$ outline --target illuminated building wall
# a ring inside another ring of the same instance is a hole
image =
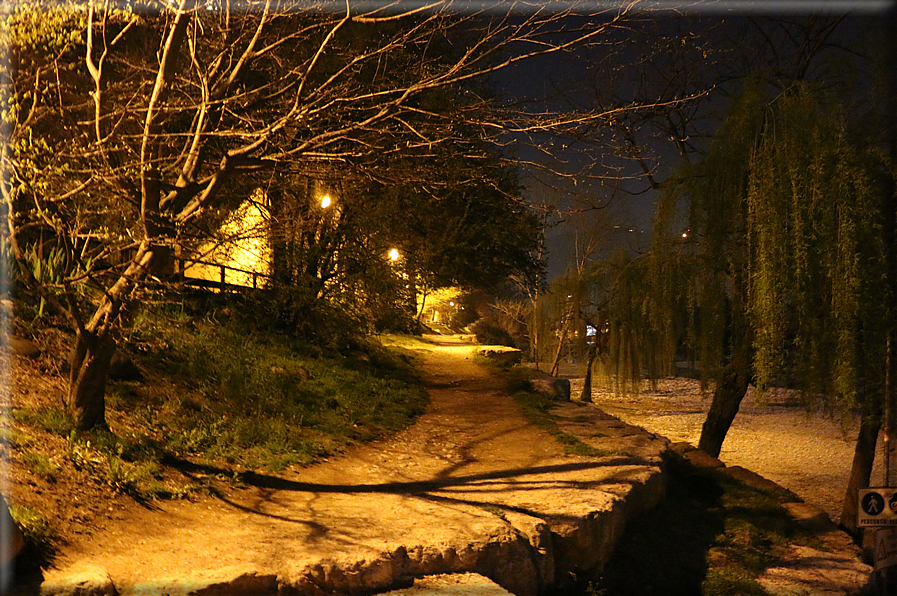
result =
[[[272,254],[268,232],[270,215],[262,192],[258,191],[253,199],[247,200],[231,215],[218,232],[218,240],[205,244],[193,258],[202,262],[193,264],[185,268],[184,277],[207,280],[216,282],[221,280],[221,266],[225,267],[225,284],[253,287],[253,273],[257,274],[257,283],[259,287],[265,285],[262,276],[270,275]]]

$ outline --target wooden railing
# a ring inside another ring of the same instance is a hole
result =
[[[258,289],[261,282],[270,279],[270,275],[227,266],[202,260],[188,259],[178,257],[175,259],[177,270],[177,275],[184,284],[196,287],[215,288],[224,291],[229,289],[248,288]],[[217,279],[207,279],[186,275],[186,270],[195,265],[201,265],[218,269]],[[235,272],[240,277],[251,278],[251,286],[243,283],[232,283],[227,281],[227,272]]]

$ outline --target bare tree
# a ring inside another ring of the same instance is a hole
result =
[[[241,196],[240,184],[248,172],[261,173],[279,163],[323,163],[373,171],[387,156],[421,152],[446,140],[443,116],[425,102],[429,94],[457,86],[536,56],[564,52],[580,44],[595,43],[630,12],[630,5],[592,14],[573,3],[561,11],[538,8],[518,14],[513,3],[499,3],[476,13],[447,2],[408,6],[399,3],[354,9],[353,5],[269,0],[249,3],[236,13],[229,2],[174,1],[121,6],[114,2],[59,5],[51,10],[59,37],[41,45],[22,42],[42,26],[35,13],[48,7],[23,5],[6,19],[13,60],[3,76],[4,97],[12,99],[2,156],[6,238],[28,284],[68,320],[76,333],[67,403],[79,429],[105,424],[104,390],[108,368],[127,305],[147,283],[162,283],[172,252],[232,209]],[[65,254],[65,267],[53,284],[30,275],[26,255],[29,243],[53,246]]]

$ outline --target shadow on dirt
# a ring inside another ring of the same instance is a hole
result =
[[[578,577],[577,594],[601,596],[691,596],[702,593],[702,584],[706,576],[708,567],[707,556],[716,539],[724,530],[725,521],[720,506],[724,490],[717,478],[708,469],[696,467],[677,457],[670,457],[665,463],[669,476],[666,498],[655,509],[640,517],[630,521],[624,536],[600,578]]]

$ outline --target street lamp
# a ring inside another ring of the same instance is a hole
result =
[[[321,209],[325,209],[331,206],[331,199],[328,195],[324,195],[321,199]]]
[[[400,256],[400,254],[398,250],[394,248],[389,251],[389,256],[390,260],[394,262],[399,260]]]

